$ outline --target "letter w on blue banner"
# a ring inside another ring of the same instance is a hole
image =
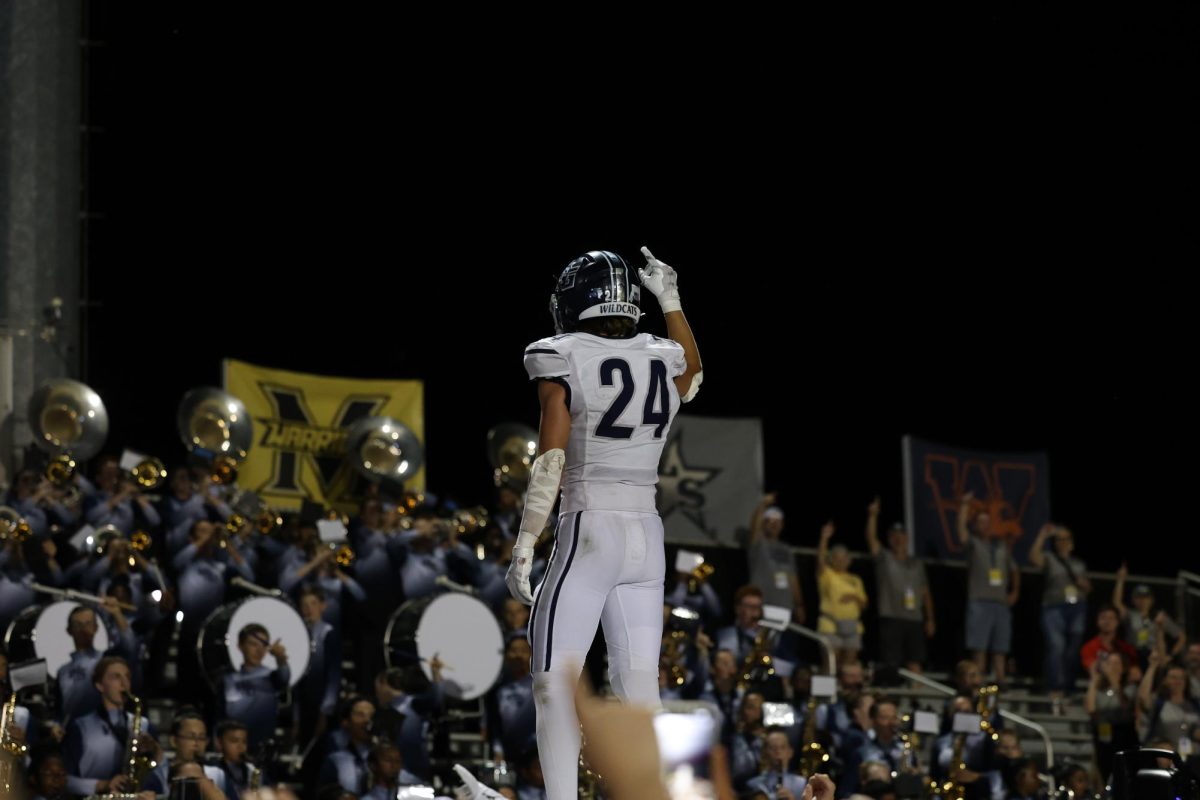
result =
[[[904,463],[906,522],[913,534],[914,550],[919,556],[941,558],[961,558],[963,549],[956,530],[962,496],[969,491],[976,498],[970,509],[972,521],[980,513],[989,513],[993,527],[1012,543],[1013,556],[1020,563],[1027,563],[1028,551],[1039,527],[1050,520],[1048,455],[1044,452],[1006,453],[966,450],[906,435],[902,441]]]

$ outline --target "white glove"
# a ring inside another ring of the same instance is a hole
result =
[[[681,311],[680,297],[677,285],[677,273],[672,267],[655,258],[649,249],[643,245],[641,251],[647,261],[646,267],[638,271],[642,285],[650,291],[656,298],[664,314],[674,311]]]
[[[512,552],[512,557],[506,577],[506,583],[512,596],[528,605],[532,605],[533,599],[529,580],[533,562],[534,548],[552,510],[558,491],[565,460],[565,451],[557,448],[545,452],[536,459],[531,469],[528,489],[517,540]]]
[[[504,800],[504,796],[498,792],[482,784],[463,766],[455,764],[454,770],[463,782],[463,786],[454,789],[457,800]]]
[[[527,605],[532,605],[533,599],[530,583],[530,577],[534,556],[534,546],[537,541],[537,535],[524,531],[520,531],[516,544],[513,548],[509,568],[506,574],[506,584],[512,597]]]

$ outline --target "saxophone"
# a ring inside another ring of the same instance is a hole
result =
[[[669,683],[677,687],[682,687],[686,682],[687,670],[684,663],[687,654],[688,632],[681,630],[673,630],[664,636],[663,647],[663,659],[669,666]]]
[[[939,787],[936,780],[924,779],[925,771],[922,766],[920,753],[921,747],[921,735],[913,729],[914,725],[913,716],[909,714],[904,714],[901,719],[903,726],[902,731],[899,736],[902,744],[901,768],[897,777],[897,781],[906,777],[913,778],[913,788],[918,791],[918,795],[939,795]]]
[[[247,762],[248,782],[248,792],[254,800],[259,800],[262,777],[262,770],[258,768],[253,764]]]
[[[964,800],[965,788],[958,779],[961,771],[966,769],[964,754],[966,734],[960,733],[955,735],[954,746],[947,779],[941,786],[938,795],[945,800]]]
[[[23,760],[27,750],[26,745],[17,741],[9,732],[9,726],[15,723],[16,693],[14,692],[0,710],[0,796],[9,797],[14,794],[20,773],[18,768],[23,768]]]
[[[596,800],[600,795],[601,776],[592,770],[583,755],[582,742],[578,764],[577,797],[581,800]]]
[[[817,702],[816,697],[810,694],[807,704],[807,713],[801,741],[801,751],[799,765],[799,771],[806,778],[810,778],[822,769],[829,760],[829,755],[821,743],[816,740],[816,716]]]
[[[751,649],[744,661],[738,683],[738,689],[745,689],[750,683],[763,680],[774,675],[773,660],[770,653],[772,631],[768,628],[760,626]]]
[[[132,701],[134,705],[133,718],[123,760],[124,772],[129,781],[130,787],[134,793],[141,787],[149,773],[157,766],[157,762],[143,748],[141,727],[142,713],[142,704],[140,698],[126,692],[128,699]]]
[[[977,697],[976,711],[980,716],[980,728],[984,734],[994,740],[998,740],[998,734],[991,722],[991,718],[995,713],[998,702],[998,695],[999,689],[998,685],[980,686]]]

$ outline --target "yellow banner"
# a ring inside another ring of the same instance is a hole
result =
[[[423,382],[414,380],[367,380],[314,375],[266,368],[227,358],[224,362],[224,388],[243,402],[254,424],[254,442],[246,459],[238,468],[238,486],[257,492],[267,503],[278,508],[299,509],[305,499],[349,514],[357,510],[358,498],[353,494],[361,482],[352,464],[345,458],[346,429],[356,421],[369,416],[389,416],[409,427],[424,446]],[[424,467],[404,485],[409,489],[423,490],[426,483]]]

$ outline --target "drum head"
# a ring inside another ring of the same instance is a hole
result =
[[[59,601],[41,608],[31,633],[36,657],[46,659],[48,675],[55,676],[60,668],[71,661],[71,654],[75,651],[74,641],[67,633],[67,621],[71,612],[82,604],[72,601]],[[97,631],[93,641],[94,650],[102,653],[108,650],[110,644],[107,629],[97,613]]]
[[[436,655],[443,663],[443,690],[449,696],[463,700],[475,699],[486,693],[498,678],[503,664],[504,642],[498,622],[485,604],[467,594],[447,593],[430,600],[423,599],[401,607],[393,618],[395,638],[389,637],[389,655],[416,651],[422,670],[427,678],[432,678],[429,662]],[[423,611],[413,633],[411,626],[404,624],[423,606]]]
[[[271,642],[281,640],[286,649],[290,673],[290,685],[295,686],[303,677],[307,669],[310,656],[310,641],[307,628],[298,612],[286,602],[270,597],[254,597],[240,603],[230,619],[226,634],[226,647],[233,670],[239,670],[245,659],[237,646],[238,632],[250,623],[258,623],[266,628]],[[267,654],[262,664],[272,671],[278,666],[274,656]]]

